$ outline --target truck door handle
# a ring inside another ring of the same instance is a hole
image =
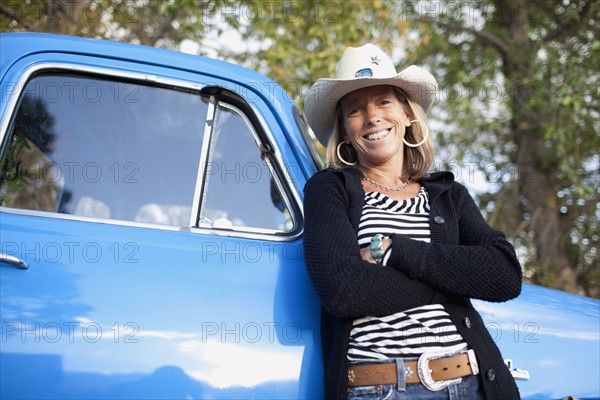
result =
[[[0,263],[5,263],[10,264],[19,268],[19,269],[23,269],[25,270],[29,269],[29,265],[23,260],[17,257],[10,255],[2,253],[0,253]]]

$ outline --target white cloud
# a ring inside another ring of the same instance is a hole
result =
[[[259,348],[252,348],[231,343],[225,343],[214,340],[208,340],[204,342],[198,341],[187,341],[180,344],[179,351],[188,354],[193,354],[200,360],[199,365],[208,366],[207,370],[185,370],[188,374],[197,379],[209,382],[215,387],[222,388],[239,385],[249,387],[270,381],[298,379],[300,371],[300,363],[303,347],[289,347],[282,351],[265,351]]]

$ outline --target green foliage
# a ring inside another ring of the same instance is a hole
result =
[[[390,51],[403,40],[408,29],[408,24],[404,21],[394,21],[385,1],[355,1],[303,0],[281,3],[265,1],[252,2],[264,12],[260,14],[266,18],[255,18],[246,20],[242,27],[243,37],[247,40],[263,43],[262,49],[253,54],[238,54],[235,58],[248,65],[259,66],[262,71],[284,85],[292,98],[302,104],[302,93],[320,77],[334,76],[335,65],[345,47],[360,45],[369,40]],[[391,34],[384,35],[385,30]]]
[[[213,0],[200,2],[193,0],[78,0],[71,1],[50,0],[3,0],[0,4],[0,32],[9,31],[37,31],[116,40],[160,47],[175,48],[185,39],[200,41],[210,33],[218,33],[228,24],[233,27],[237,26],[238,17],[234,14],[218,19],[214,18],[223,10],[235,9],[238,2],[231,0]]]

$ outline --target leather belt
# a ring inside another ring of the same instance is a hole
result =
[[[448,357],[444,357],[438,353],[425,353],[416,361],[403,361],[405,383],[421,383],[430,388],[442,388],[450,384],[460,382],[461,377],[478,374],[478,367],[473,350]],[[352,365],[348,367],[348,387],[393,384],[398,384],[397,365],[394,361],[390,363],[377,363],[362,365]]]

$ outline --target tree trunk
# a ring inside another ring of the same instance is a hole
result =
[[[560,205],[556,194],[557,180],[554,169],[555,161],[551,149],[547,149],[540,110],[534,103],[545,104],[544,91],[531,87],[527,83],[537,56],[537,48],[527,35],[528,7],[519,7],[519,2],[497,2],[502,9],[503,21],[513,45],[509,48],[519,50],[503,54],[503,68],[506,81],[507,93],[513,94],[510,101],[511,113],[511,129],[516,147],[515,162],[518,169],[518,189],[523,208],[528,215],[527,231],[531,233],[536,252],[534,264],[527,265],[533,272],[533,282],[576,292],[577,286],[575,272],[571,266],[568,250],[566,246],[569,233],[560,222]]]

